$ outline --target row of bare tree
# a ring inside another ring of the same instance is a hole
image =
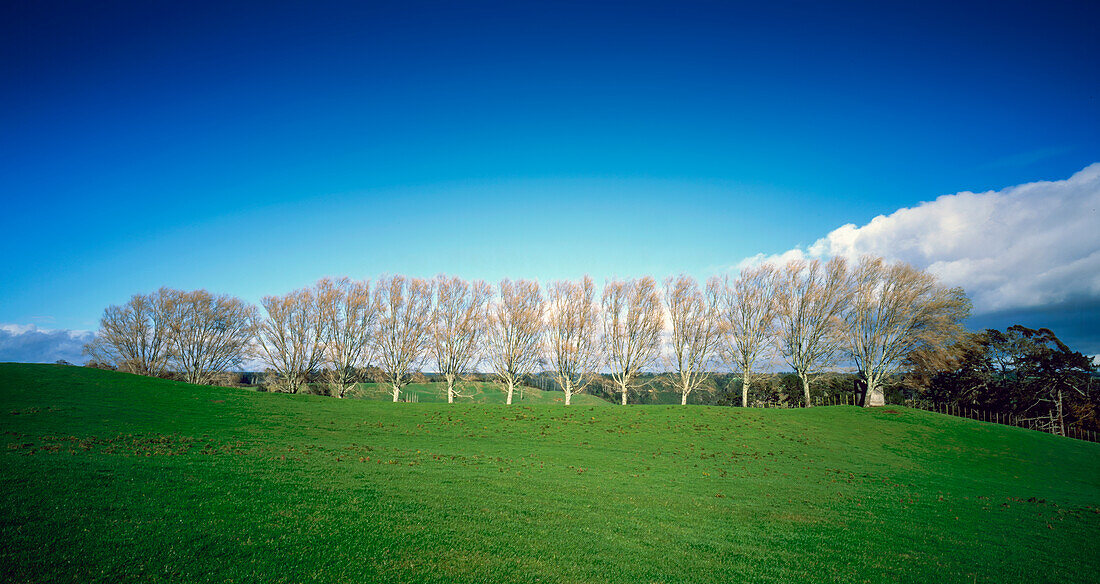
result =
[[[162,288],[154,293],[134,295],[126,305],[109,307],[104,311],[96,338],[84,347],[92,362],[112,365],[121,370],[144,375],[161,376],[171,371],[179,374],[186,382],[204,384],[213,382],[218,374],[240,366],[251,352],[258,309],[237,298],[200,291],[189,292]]]
[[[443,276],[430,280],[391,275],[374,282],[324,278],[313,286],[262,299],[263,313],[237,298],[164,289],[106,309],[97,338],[86,349],[93,359],[136,373],[154,375],[176,370],[190,383],[207,383],[216,374],[257,356],[269,366],[269,380],[281,391],[296,393],[320,373],[335,396],[345,397],[369,363],[379,366],[396,402],[418,368],[431,367],[444,379],[449,403],[460,397],[458,382],[481,366],[489,367],[506,388],[509,405],[520,380],[541,368],[550,371],[565,394],[566,405],[601,372],[609,372],[624,405],[643,371],[666,370],[683,403],[718,367],[738,371],[743,378],[742,404],[746,406],[753,377],[765,361],[781,358],[799,375],[808,405],[810,376],[845,361],[854,365],[865,385],[868,406],[883,404],[881,385],[911,354],[935,352],[959,339],[970,305],[961,289],[941,286],[934,277],[907,264],[866,257],[851,265],[838,257],[827,262],[794,260],[781,267],[768,264],[745,269],[735,278],[713,277],[703,286],[686,274],[666,279],[662,288],[653,277],[607,281],[598,299],[592,279],[553,282],[543,291],[535,280],[503,280],[496,291],[488,283]]]

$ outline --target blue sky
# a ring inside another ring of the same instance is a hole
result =
[[[1098,5],[1086,3],[691,3],[562,2],[326,4],[19,2],[0,7],[0,258],[0,325],[91,330],[104,306],[163,285],[231,293],[253,301],[307,284],[324,275],[455,274],[470,278],[665,275],[683,271],[703,277],[755,255],[805,248],[847,223],[858,226],[944,195],[1068,179],[1100,159]],[[1051,322],[1065,322],[1079,345],[1100,353],[1100,338],[1072,316],[1082,310],[1100,324],[1100,291],[1085,286],[1077,296],[1053,300]],[[1050,306],[990,304],[983,325],[1004,326]],[[1100,247],[1078,239],[1078,250],[1055,256],[1068,263]],[[1055,235],[1036,246],[1062,245]],[[1058,206],[1059,190],[1043,205]]]

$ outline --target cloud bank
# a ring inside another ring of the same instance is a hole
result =
[[[0,324],[0,362],[54,362],[58,360],[64,360],[74,363],[83,363],[86,359],[82,354],[83,346],[93,338],[93,333],[86,331],[51,329],[40,329],[35,325]]]
[[[1065,180],[1035,182],[983,193],[959,192],[875,218],[862,227],[850,224],[837,228],[805,249],[795,248],[773,256],[760,255],[744,260],[738,267],[768,261],[782,261],[798,257],[824,258],[839,256],[854,259],[865,253],[908,262],[938,275],[945,284],[964,287],[974,304],[975,314],[1047,307],[1069,303],[1092,304],[1100,298],[1100,163],[1094,163]]]

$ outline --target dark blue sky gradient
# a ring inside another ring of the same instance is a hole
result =
[[[103,306],[161,285],[209,288],[257,300],[331,274],[370,277],[387,271],[426,276],[442,271],[478,278],[607,276],[686,271],[701,276],[758,252],[773,253],[813,241],[842,223],[857,223],[942,194],[1063,178],[1100,159],[1097,3],[698,3],[554,2],[361,4],[16,2],[4,4],[0,27],[0,188],[3,198],[0,322],[42,322],[70,328],[92,328]]]

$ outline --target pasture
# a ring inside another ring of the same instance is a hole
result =
[[[1096,582],[1100,568],[1100,445],[894,406],[868,410],[843,406],[788,410],[666,406],[390,403],[197,386],[100,370],[46,365],[0,364],[0,565],[4,582],[740,582]]]

